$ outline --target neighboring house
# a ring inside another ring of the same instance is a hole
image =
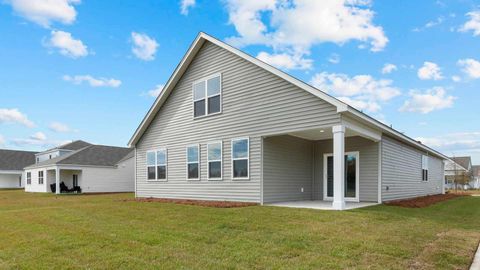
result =
[[[473,179],[470,185],[471,185],[472,188],[476,189],[480,189],[480,165],[474,165],[476,166],[472,166]]]
[[[473,175],[471,157],[469,156],[462,157],[452,157],[448,159],[445,163],[445,184],[446,188],[451,189],[459,188],[464,189],[472,188],[470,184],[473,180]],[[455,178],[458,178],[465,175],[471,179],[468,184],[455,186]]]
[[[0,149],[0,188],[23,188],[25,180],[24,178],[23,169],[24,167],[35,163],[35,156],[36,152],[11,150]]]
[[[95,145],[82,141],[74,141],[74,142],[39,153],[36,156],[37,163],[25,168],[26,183],[25,188],[25,192],[51,192],[54,185],[56,193],[59,193],[62,181],[70,190],[77,186],[85,193],[110,192],[130,192],[134,190],[134,149],[100,145]]]
[[[267,64],[204,33],[200,33],[195,40],[128,143],[136,152],[136,197],[147,197],[255,202],[260,204],[285,201],[316,200],[332,201],[333,209],[345,209],[345,201],[362,202],[379,202],[440,193],[444,191],[444,169],[443,162],[447,157],[391,128],[317,89]]]

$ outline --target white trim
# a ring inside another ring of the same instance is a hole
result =
[[[44,185],[45,181],[44,182],[45,178],[45,171],[43,170],[39,170],[37,173],[37,181],[38,185]],[[42,183],[40,183],[40,180],[42,180]],[[41,172],[41,176],[40,178],[40,174]]]
[[[260,204],[263,205],[264,205],[264,137],[260,137]]]
[[[359,192],[360,188],[359,183],[360,173],[359,175],[360,169],[360,156],[359,151],[351,151],[349,152],[345,152],[344,156],[345,155],[355,155],[356,157],[356,196],[352,198],[353,197],[344,197],[345,201],[355,202],[359,202]],[[323,177],[324,181],[323,186],[324,186],[323,191],[323,197],[325,201],[333,201],[333,196],[331,197],[327,196],[328,192],[327,191],[327,180],[328,182],[327,175],[328,171],[327,164],[327,158],[331,156],[332,157],[333,157],[333,153],[325,153],[323,156]]]
[[[200,144],[190,144],[185,147],[186,155],[185,159],[186,163],[186,179],[189,181],[199,181],[201,176],[201,166],[200,168],[201,159]],[[197,162],[189,162],[188,159],[188,148],[190,147],[197,147]],[[198,177],[196,178],[190,178],[188,177],[189,175],[188,165],[191,164],[195,164],[193,163],[197,163],[198,175]]]
[[[382,165],[383,155],[382,147],[382,143],[381,139],[378,143],[378,203],[382,203]]]
[[[250,138],[248,137],[239,137],[241,138],[237,138],[231,139],[231,174],[232,180],[249,180],[250,178]],[[233,153],[233,142],[236,141],[240,141],[242,140],[247,140],[247,158],[234,158]],[[244,160],[247,159],[247,177],[234,177],[233,168],[235,159],[236,160]]]
[[[223,141],[221,140],[217,141],[212,141],[207,143],[207,180],[212,181],[222,181],[223,179]],[[217,178],[211,178],[209,172],[209,163],[210,161],[212,162],[216,162],[220,161],[221,167],[221,177]],[[220,147],[221,155],[219,160],[211,160],[209,158],[209,149],[211,144],[220,144]]]
[[[134,195],[136,199],[137,197],[137,147],[135,147],[134,150]]]
[[[168,180],[168,149],[166,148],[156,148],[158,149],[154,149],[146,151],[145,155],[146,159],[146,176],[147,182],[167,182]],[[160,151],[165,151],[165,164],[162,166],[165,166],[165,179],[158,179],[158,169],[157,167],[159,166],[157,158],[157,152],[159,152]],[[155,166],[154,164],[155,170],[155,179],[148,179],[148,167],[152,167],[152,165],[148,165],[148,153],[153,153],[151,152],[155,153]]]
[[[31,185],[32,183],[32,176],[31,172],[26,172],[26,185]]]
[[[421,166],[422,174],[422,182],[427,183],[429,182],[429,159],[430,159],[428,155],[424,154],[422,154]],[[426,179],[424,179],[423,169],[427,171]]]
[[[195,80],[192,84],[192,113],[193,119],[200,119],[211,116],[221,114],[223,111],[223,100],[222,73],[216,73],[211,75],[210,75],[201,79]],[[220,83],[219,81],[220,85],[219,94],[212,95],[208,96],[208,80],[212,79],[218,77],[219,77]],[[208,113],[208,100],[210,97],[214,97],[219,95],[220,99],[220,112]],[[206,101],[205,102],[205,114],[200,116],[195,116],[195,102],[203,100]],[[195,85],[202,82],[204,82],[204,94],[205,92],[204,98],[200,99],[195,99]]]

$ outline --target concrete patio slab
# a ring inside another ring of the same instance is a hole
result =
[[[332,202],[330,201],[311,200],[307,201],[295,201],[281,202],[266,204],[264,205],[271,206],[287,207],[296,208],[302,208],[322,210],[334,210],[332,207]],[[349,210],[359,208],[376,205],[379,203],[363,202],[346,202],[346,209],[344,210]]]

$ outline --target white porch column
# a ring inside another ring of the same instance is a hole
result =
[[[345,126],[341,125],[333,126],[332,130],[333,134],[333,199],[332,208],[336,210],[345,210],[345,205],[344,193],[345,185],[344,183],[345,179],[345,156],[344,146],[345,140]]]
[[[55,188],[56,194],[60,194],[60,170],[57,166],[55,169],[55,176],[56,190]]]

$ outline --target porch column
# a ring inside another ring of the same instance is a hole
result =
[[[341,125],[333,126],[332,130],[333,134],[333,199],[332,208],[336,210],[345,210],[345,205],[344,193],[345,185],[344,183],[345,179],[345,153],[344,149],[345,137],[345,126]]]
[[[55,180],[56,188],[55,190],[56,194],[60,194],[60,170],[57,166],[55,169]]]

